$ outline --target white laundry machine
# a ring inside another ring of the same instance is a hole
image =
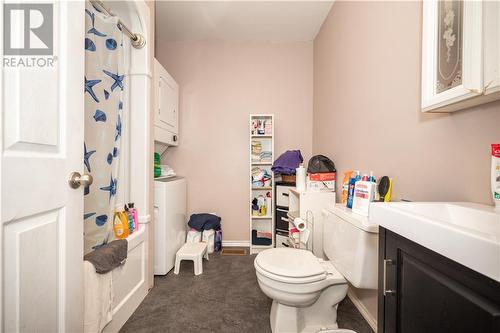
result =
[[[185,242],[186,238],[187,224],[187,186],[186,179],[181,177],[171,177],[173,178],[159,179],[154,181],[154,231],[155,237],[154,270],[154,275],[166,275],[174,266],[176,253]]]

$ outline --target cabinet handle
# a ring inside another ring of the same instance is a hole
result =
[[[493,82],[493,80],[492,80],[487,84],[485,85],[483,89],[483,93],[482,94],[484,95],[486,91]]]
[[[281,220],[287,222],[289,222],[289,219],[284,217],[281,217]]]
[[[493,82],[493,80],[492,80],[487,84],[480,90],[481,89],[476,89],[468,88],[464,86],[466,89],[473,93],[480,95],[485,95],[485,93],[486,91]]]
[[[287,197],[290,195],[287,193],[282,193],[282,195]]]
[[[383,270],[383,295],[386,296],[389,294],[394,294],[397,292],[393,290],[389,290],[386,288],[387,284],[387,265],[389,264],[393,264],[393,260],[391,259],[384,259]]]

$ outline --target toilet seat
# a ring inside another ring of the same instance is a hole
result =
[[[275,281],[292,284],[306,284],[318,282],[325,280],[326,276],[326,273],[319,274],[319,275],[301,278],[288,277],[275,274],[264,269],[257,263],[255,263],[255,268],[261,275],[266,277]]]
[[[300,278],[321,275],[324,271],[317,258],[309,251],[300,249],[280,248],[274,248],[267,251],[263,251],[257,256],[256,261],[263,269],[277,275],[295,278]]]
[[[264,276],[275,281],[293,284],[307,284],[320,282],[328,278],[330,284],[337,284],[346,283],[345,278],[334,268],[332,264],[327,261],[326,262],[314,256],[311,252],[304,250],[284,248],[275,248],[261,252],[256,258],[254,264],[257,271]]]

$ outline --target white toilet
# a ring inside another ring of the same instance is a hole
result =
[[[348,287],[347,281],[358,288],[377,289],[377,277],[378,227],[371,225],[363,225],[355,221],[340,218],[331,212],[325,211],[323,244],[325,255],[331,260],[325,261],[316,257],[310,251],[287,248],[276,248],[263,251],[257,255],[254,264],[259,285],[262,291],[273,300],[270,316],[271,330],[275,333],[307,333],[326,332],[345,333],[354,331],[338,329],[337,320],[337,305],[346,296]]]

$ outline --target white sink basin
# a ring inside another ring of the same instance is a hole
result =
[[[489,206],[471,203],[397,202],[392,203],[373,203],[370,209],[370,221],[379,225],[474,270],[500,282],[500,214],[496,213],[493,207]]]

